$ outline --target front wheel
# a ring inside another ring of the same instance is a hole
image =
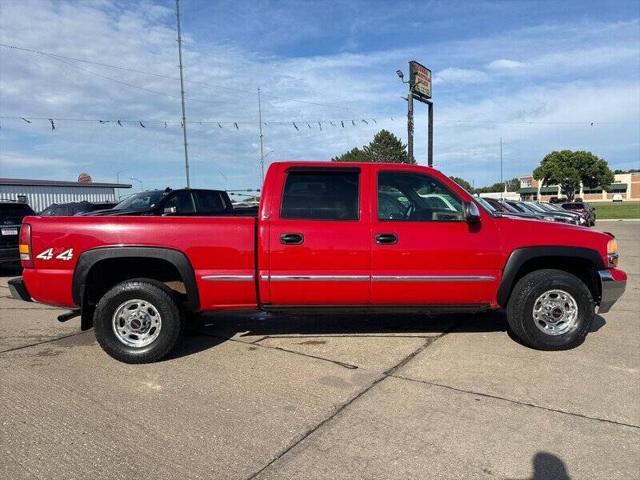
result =
[[[512,331],[524,344],[539,350],[561,350],[573,348],[581,344],[589,331],[595,314],[594,302],[590,291],[581,279],[567,272],[553,269],[544,269],[529,273],[518,281],[512,293],[507,306],[507,318]]]
[[[94,326],[97,342],[111,357],[126,363],[149,363],[161,359],[173,349],[182,334],[183,322],[178,305],[171,290],[161,283],[148,279],[136,279],[120,283],[107,292],[98,302],[94,315]]]

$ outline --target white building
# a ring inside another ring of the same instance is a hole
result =
[[[116,189],[131,189],[131,184],[101,183],[86,183],[67,181],[35,180],[25,179],[0,178],[0,200],[19,201],[26,203],[37,213],[43,210],[53,203],[59,204],[64,203],[85,201],[97,203],[117,201]]]

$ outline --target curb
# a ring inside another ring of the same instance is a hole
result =
[[[616,221],[623,221],[640,222],[640,218],[635,218],[615,219],[609,219],[603,218],[605,219],[598,219],[597,218],[596,223],[600,222],[609,221],[611,222]]]

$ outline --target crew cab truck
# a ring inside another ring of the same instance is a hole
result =
[[[506,308],[510,328],[523,343],[537,349],[554,350],[572,348],[584,341],[596,311],[606,313],[625,290],[626,274],[617,268],[618,250],[614,236],[578,226],[522,218],[502,217],[477,203],[470,194],[435,169],[420,166],[395,164],[308,162],[275,162],[268,170],[257,216],[77,217],[27,217],[19,235],[23,276],[9,281],[12,294],[19,298],[74,309],[60,321],[80,313],[82,329],[94,328],[98,342],[109,355],[128,363],[154,362],[167,354],[176,344],[191,314],[211,310],[317,311],[477,311]]]

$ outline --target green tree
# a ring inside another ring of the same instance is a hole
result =
[[[471,193],[473,193],[473,188],[469,182],[464,179],[455,176],[451,176],[450,179],[457,183],[459,185],[466,190]]]
[[[355,148],[337,157],[332,158],[332,161],[344,162],[349,161],[373,162],[396,163],[416,163],[414,162],[409,162],[406,150],[406,145],[402,144],[401,140],[389,131],[383,129],[377,133],[372,141],[361,149]]]
[[[505,189],[505,183],[497,182],[492,185],[478,188],[476,191],[478,193],[499,192],[503,192]],[[518,190],[520,187],[520,182],[518,178],[514,178],[507,181],[506,182],[507,191],[513,192]]]
[[[545,156],[538,167],[534,170],[533,175],[536,180],[542,180],[544,185],[560,185],[562,190],[566,194],[568,201],[573,201],[581,183],[584,187],[593,188],[609,185],[615,178],[606,161],[587,151],[579,151],[563,150],[561,151],[554,151]]]

